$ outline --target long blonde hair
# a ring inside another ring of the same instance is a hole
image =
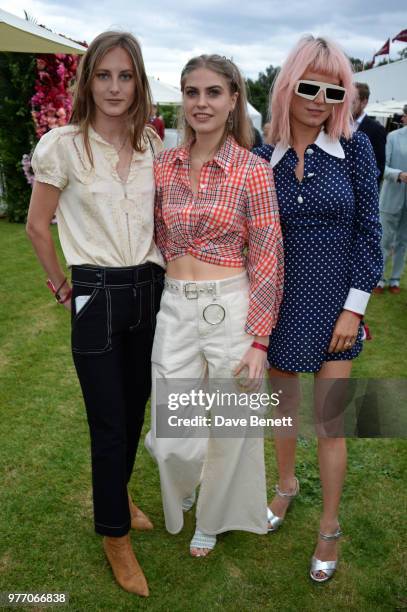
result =
[[[99,64],[107,52],[113,48],[120,47],[128,53],[133,64],[135,83],[135,98],[128,111],[128,122],[131,135],[133,148],[139,152],[143,151],[146,144],[143,132],[150,115],[152,103],[152,98],[140,46],[137,40],[131,33],[116,31],[106,31],[97,36],[92,42],[80,62],[74,91],[73,110],[70,123],[78,126],[84,138],[85,149],[93,166],[93,162],[89,138],[89,127],[94,117],[95,109],[91,88],[92,80]]]
[[[210,55],[201,55],[190,59],[183,69],[181,75],[181,91],[184,92],[185,83],[188,75],[195,70],[201,68],[205,68],[214,72],[222,76],[229,84],[231,94],[238,93],[236,104],[234,109],[231,113],[231,128],[226,123],[224,137],[225,139],[229,133],[233,136],[239,145],[247,149],[251,149],[254,139],[253,129],[247,111],[247,98],[245,82],[237,66],[230,60],[216,54]],[[182,107],[179,118],[180,126],[184,133],[184,143],[188,142],[195,137],[195,131],[186,121]]]

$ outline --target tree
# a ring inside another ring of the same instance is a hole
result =
[[[31,194],[31,189],[23,173],[22,164],[23,155],[29,153],[35,140],[34,129],[29,101],[34,88],[35,76],[34,70],[35,62],[35,56],[24,53],[0,53],[0,162],[3,192],[2,197],[6,204],[9,221],[20,222],[25,221],[27,209]]]
[[[349,60],[353,68],[354,72],[358,72],[362,71],[366,69],[363,61],[358,58],[350,57],[349,56]]]
[[[257,80],[248,79],[247,83],[248,96],[249,102],[262,114],[263,122],[267,121],[269,112],[269,97],[272,86],[279,70],[279,67],[273,67],[271,64],[265,71],[259,73]]]

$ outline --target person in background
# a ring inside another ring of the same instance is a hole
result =
[[[255,126],[252,120],[250,118],[251,127],[252,125],[253,137],[253,148],[262,146],[263,142],[262,136],[258,129]]]
[[[152,104],[152,113],[149,119],[149,123],[156,131],[162,141],[164,141],[165,133],[165,123],[163,117],[159,113],[159,108],[158,104]]]
[[[131,34],[123,32],[104,32],[94,39],[82,59],[77,77],[71,125],[55,128],[43,136],[37,145],[32,160],[35,179],[28,217],[27,231],[39,259],[48,277],[48,284],[58,302],[71,312],[73,358],[86,406],[91,442],[94,523],[96,533],[103,536],[103,548],[118,583],[125,590],[145,597],[149,592],[146,579],[133,551],[129,535],[129,529],[153,529],[151,521],[132,501],[128,487],[133,469],[147,401],[151,390],[151,350],[164,277],[162,256],[154,242],[154,192],[153,158],[162,148],[162,143],[154,130],[146,126],[151,106],[151,96],[139,43]],[[56,211],[59,237],[67,264],[72,274],[72,289],[58,259],[48,225]]]
[[[376,166],[373,151],[367,136],[362,132],[350,133],[350,108],[352,92],[352,69],[348,59],[340,48],[327,39],[306,36],[292,49],[277,78],[272,91],[270,144],[254,151],[270,162],[274,173],[283,234],[285,263],[284,294],[277,324],[270,339],[268,354],[271,381],[280,389],[286,388],[295,414],[300,400],[299,372],[308,372],[314,375],[315,420],[318,438],[318,454],[323,502],[318,541],[311,561],[310,578],[317,582],[324,582],[334,575],[337,564],[337,541],[341,535],[338,518],[339,506],[346,469],[346,441],[337,429],[329,433],[335,398],[329,395],[329,382],[349,378],[353,360],[362,351],[363,317],[370,295],[382,271]],[[275,441],[279,478],[275,496],[269,507],[269,531],[276,531],[282,524],[289,505],[299,491],[299,483],[295,475],[296,438],[276,436]]]
[[[393,294],[400,294],[400,280],[404,269],[407,246],[407,104],[403,109],[402,121],[403,127],[388,134],[386,146],[386,162],[383,185],[380,196],[380,216],[383,230],[382,245],[385,267],[388,260],[392,258],[392,268],[389,283],[389,291]],[[383,271],[383,276],[374,291],[375,293],[382,294],[387,282]]]
[[[270,134],[271,122],[267,122],[263,124],[263,129],[262,127],[263,133],[263,140],[265,144],[270,144]]]
[[[369,101],[370,91],[368,85],[364,83],[354,82],[354,92],[352,100],[352,116],[353,120],[352,127],[352,132],[359,131],[364,132],[368,137],[372,145],[378,170],[378,174],[377,178],[379,187],[382,180],[384,172],[385,162],[386,130],[381,124],[367,115],[365,109]]]

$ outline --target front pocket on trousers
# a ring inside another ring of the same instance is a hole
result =
[[[109,290],[98,289],[94,289],[91,294],[89,299],[76,315],[72,318],[72,351],[81,354],[95,354],[105,352],[111,348],[111,299]],[[81,290],[79,287],[74,293],[81,295]]]
[[[91,307],[93,301],[97,296],[101,289],[95,288],[92,289],[88,287],[83,288],[79,286],[74,285],[73,289],[72,300],[72,322],[75,322],[86,313],[87,309]]]

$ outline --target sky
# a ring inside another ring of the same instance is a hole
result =
[[[174,85],[178,85],[181,69],[190,58],[201,53],[218,53],[234,60],[247,78],[255,78],[270,65],[279,66],[291,48],[302,34],[309,33],[328,36],[336,40],[348,55],[369,61],[388,38],[407,28],[407,12],[405,0],[312,0],[244,0],[238,4],[239,0],[173,0],[169,1],[159,0],[97,0],[70,0],[64,3],[57,0],[0,0],[0,8],[24,19],[24,10],[40,24],[78,40],[85,40],[89,43],[99,33],[108,29],[130,30],[141,43],[148,74]],[[399,52],[407,43],[395,42],[391,48],[391,57],[397,59]]]

